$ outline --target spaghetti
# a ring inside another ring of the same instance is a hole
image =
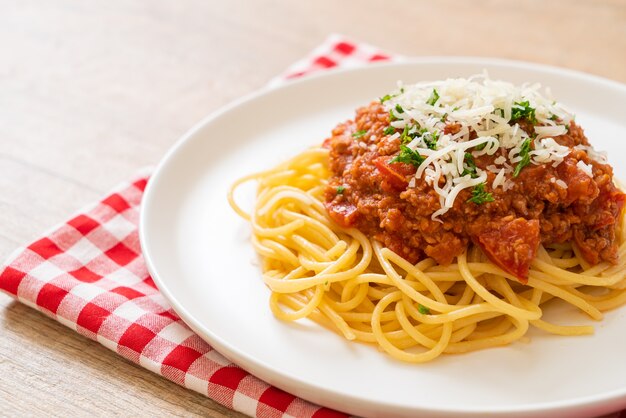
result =
[[[523,286],[514,276],[489,262],[478,246],[472,246],[452,264],[443,267],[429,257],[414,265],[354,228],[341,228],[329,218],[324,203],[324,195],[328,182],[328,149],[311,148],[274,169],[242,178],[233,185],[229,194],[230,204],[237,213],[252,224],[252,244],[262,260],[263,279],[271,291],[270,306],[275,317],[288,321],[308,318],[343,335],[346,339],[376,344],[393,357],[406,362],[427,362],[444,353],[460,353],[509,344],[522,338],[531,326],[559,336],[593,334],[593,327],[554,324],[542,319],[543,307],[555,298],[575,307],[595,320],[602,320],[604,311],[626,304],[626,234],[623,228],[619,231],[619,264],[613,265],[606,262],[585,269],[587,263],[577,255],[569,243],[541,247],[531,267],[527,284]],[[235,203],[234,194],[237,187],[250,180],[258,181],[258,194],[254,210],[248,214]]]

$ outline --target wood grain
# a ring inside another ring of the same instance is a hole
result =
[[[341,33],[405,55],[460,55],[491,56],[532,61],[575,69],[626,82],[626,5],[623,0],[578,1],[502,0],[452,1],[400,0],[390,1],[360,0],[300,2],[279,1],[155,0],[97,0],[86,2],[63,0],[0,0],[0,256],[4,257],[146,165],[156,164],[169,146],[197,120],[235,98],[255,90],[321,42],[331,32]],[[124,360],[98,344],[88,340],[0,294],[0,415],[13,416],[241,416],[196,393],[188,391]]]

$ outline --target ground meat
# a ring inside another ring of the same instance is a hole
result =
[[[368,106],[358,109],[355,119],[336,126],[326,144],[330,150],[330,167],[332,174],[326,194],[327,209],[332,218],[345,226],[354,226],[411,262],[430,257],[442,264],[449,264],[472,242],[479,244],[488,254],[509,266],[509,271],[520,270],[519,278],[525,274],[515,263],[529,264],[539,243],[549,244],[573,241],[579,247],[584,258],[594,264],[604,260],[614,264],[617,259],[616,228],[625,197],[613,184],[611,167],[591,159],[584,150],[575,149],[555,168],[551,164],[527,165],[513,181],[513,187],[505,192],[502,187],[490,188],[496,174],[489,172],[486,189],[495,200],[478,205],[467,200],[472,196],[469,189],[463,190],[456,199],[453,207],[436,221],[431,217],[440,207],[438,194],[426,182],[418,180],[413,188],[407,186],[415,171],[415,167],[397,162],[389,169],[389,160],[399,152],[400,140],[391,138],[383,132],[389,125],[389,114],[380,103],[374,102]],[[564,146],[589,145],[581,127],[572,122],[566,134],[554,139]],[[505,155],[503,151],[491,156],[485,155],[475,159],[476,165],[484,170],[498,155]],[[592,166],[593,178],[576,167],[579,160]],[[458,132],[459,126],[451,124],[446,127],[448,133]],[[360,131],[368,131],[365,135],[352,135]],[[342,186],[342,193],[337,193],[337,186]],[[533,128],[522,124],[524,130]]]

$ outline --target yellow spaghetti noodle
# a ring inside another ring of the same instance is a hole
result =
[[[617,236],[619,244],[619,262],[616,266],[605,262],[590,267],[569,244],[541,247],[531,268],[527,286],[523,285],[514,277],[490,262],[477,246],[472,246],[451,265],[442,266],[429,259],[412,264],[355,229],[343,229],[329,219],[323,201],[328,177],[328,150],[321,148],[311,148],[274,169],[242,178],[233,185],[229,194],[229,201],[234,210],[252,225],[252,243],[262,260],[263,279],[271,291],[270,308],[277,318],[288,321],[309,318],[351,340],[375,344],[396,359],[416,363],[429,361],[444,353],[460,353],[509,344],[522,338],[532,326],[549,333],[561,335],[581,335],[593,333],[593,327],[554,324],[543,319],[543,309],[547,303],[556,300],[572,305],[594,320],[602,320],[604,311],[626,304],[626,234],[621,221]],[[235,203],[234,192],[243,182],[258,181],[257,201],[250,214]]]

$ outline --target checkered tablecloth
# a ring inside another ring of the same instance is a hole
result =
[[[259,379],[230,362],[194,333],[183,323],[157,289],[149,275],[141,253],[138,235],[140,204],[150,174],[144,173],[137,178],[116,188],[106,197],[50,231],[27,247],[18,249],[6,262],[0,274],[0,289],[25,304],[40,311],[86,337],[98,342],[122,356],[181,385],[207,396],[227,407],[251,416],[262,417],[347,417],[346,414],[310,403],[274,387]],[[387,54],[374,47],[333,35],[304,59],[294,64],[283,74],[270,81],[270,85],[278,85],[289,79],[335,67],[360,66],[372,61],[389,60],[403,60],[400,56]],[[626,418],[626,412],[612,414],[610,418]]]
[[[343,417],[347,415],[305,401],[268,384],[230,362],[194,333],[183,323],[157,289],[149,275],[141,253],[138,235],[140,204],[150,174],[142,174],[135,179],[118,187],[102,200],[83,210],[66,222],[52,229],[39,239],[24,248],[19,248],[6,262],[0,274],[0,289],[25,304],[40,311],[86,337],[96,341],[126,358],[181,385],[205,395],[227,407],[251,416],[262,417]],[[333,67],[362,65],[370,61],[387,60],[390,56],[368,45],[355,43],[334,34],[304,59],[296,63],[270,84],[277,85],[286,80]]]

